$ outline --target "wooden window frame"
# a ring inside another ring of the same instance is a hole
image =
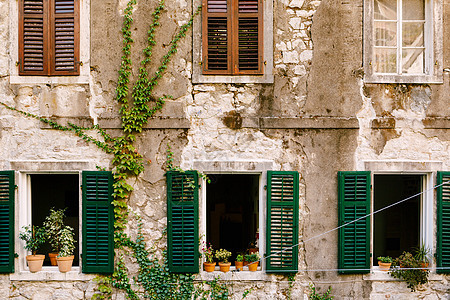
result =
[[[264,48],[263,44],[264,38],[264,4],[262,0],[257,0],[258,6],[258,13],[249,13],[239,12],[239,0],[227,0],[227,12],[208,12],[208,0],[202,0],[202,74],[205,75],[264,75]],[[221,17],[227,19],[227,51],[228,57],[226,70],[210,70],[208,67],[208,17]],[[258,18],[258,55],[258,68],[255,70],[239,70],[239,20],[241,17],[254,18]]]
[[[43,6],[43,11],[42,15],[43,19],[43,70],[24,70],[24,18],[33,16],[24,14],[24,0],[19,0],[19,23],[18,50],[19,58],[18,62],[19,66],[19,76],[76,76],[80,75],[80,0],[74,0],[74,13],[64,13],[58,14],[58,18],[73,17],[74,31],[74,66],[73,70],[56,70],[56,47],[51,45],[55,45],[55,30],[56,19],[55,6],[56,0],[42,0]]]

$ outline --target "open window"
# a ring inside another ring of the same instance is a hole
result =
[[[446,268],[450,267],[449,255],[450,251],[450,217],[450,177],[448,172],[385,172],[351,171],[338,173],[339,230],[338,257],[339,273],[369,273],[372,266],[376,265],[376,256],[387,256],[398,257],[404,251],[412,251],[416,248],[423,245],[433,251],[437,262],[437,272],[448,272]],[[434,216],[436,216],[437,229],[435,232],[433,224]],[[436,191],[433,190],[434,178],[438,187]],[[376,212],[386,207],[384,211]],[[371,216],[371,211],[377,213]],[[437,201],[433,200],[437,195]],[[371,255],[373,259],[371,264]]]
[[[256,172],[235,171],[225,172],[206,172],[211,178],[211,184],[203,180],[201,197],[199,200],[199,183],[197,171],[187,171],[183,172],[171,171],[166,174],[167,179],[168,259],[170,272],[199,272],[199,236],[204,234],[207,242],[211,243],[215,249],[225,248],[233,253],[232,261],[239,252],[248,253],[258,251],[261,257],[266,256],[260,268],[267,272],[296,272],[298,268],[299,174],[295,171],[278,171]],[[199,218],[203,227],[199,231]]]

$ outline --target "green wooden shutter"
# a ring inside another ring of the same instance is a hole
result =
[[[290,171],[268,171],[267,176],[267,224],[266,228],[267,232],[266,255],[268,257],[266,261],[266,268],[267,272],[287,272],[285,273],[297,272],[298,268],[298,242],[299,186],[299,176],[298,172]]]
[[[436,255],[437,259],[437,273],[450,273],[450,172],[437,172],[437,184],[439,185],[444,184],[438,187],[437,192],[437,251]],[[438,269],[440,268],[449,268],[447,269]]]
[[[113,237],[114,229],[113,225],[114,219],[112,200],[112,183],[113,181],[111,172],[103,171],[84,171],[82,174],[82,210],[83,214],[82,225],[83,230],[82,257],[82,272],[87,273],[112,273],[114,268],[114,241]]]
[[[14,204],[15,194],[14,171],[0,171],[0,273],[14,273]]]
[[[199,251],[198,222],[198,174],[194,171],[178,172],[170,171],[166,173],[167,179],[167,199],[168,255],[169,270],[172,272],[180,272],[199,273]]]
[[[369,251],[370,241],[370,218],[367,217],[350,224],[339,229],[338,263],[341,274],[350,273],[369,273],[370,269],[370,255]],[[339,179],[338,186],[339,192],[338,196],[339,206],[339,226],[340,226],[367,215],[370,211],[370,172],[338,172]]]

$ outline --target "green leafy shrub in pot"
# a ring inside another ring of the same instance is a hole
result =
[[[60,247],[58,255],[58,257],[65,257],[73,255],[75,247],[74,233],[74,229],[70,226],[66,226],[58,232],[58,238]]]
[[[45,230],[47,239],[51,246],[53,252],[59,253],[61,247],[60,240],[58,235],[60,231],[64,228],[64,224],[65,210],[67,209],[62,209],[56,210],[52,207],[48,216],[47,215],[43,223]]]
[[[392,263],[393,261],[393,259],[392,258],[388,256],[384,257],[383,256],[380,256],[376,258],[379,260],[377,261],[381,261],[383,263]]]
[[[423,268],[423,262],[417,259],[414,255],[409,252],[403,252],[400,256],[393,261],[393,267],[391,271],[390,270],[390,275],[394,277],[405,281],[408,287],[411,291],[415,291],[418,285],[426,284],[428,282],[428,278],[429,270]]]
[[[36,255],[37,251],[39,250],[40,246],[44,244],[46,240],[46,236],[44,228],[36,226],[27,225],[27,226],[22,227],[23,232],[19,232],[19,238],[25,241],[25,245],[24,248],[32,252],[32,255]]]

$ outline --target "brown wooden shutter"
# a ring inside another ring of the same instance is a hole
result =
[[[205,74],[230,74],[231,70],[231,59],[230,55],[231,51],[231,12],[230,6],[231,0],[203,0],[202,11],[203,16],[202,23],[203,33],[202,31],[203,57],[203,69]]]
[[[203,74],[220,75],[262,74],[262,67],[263,53],[262,49],[263,35],[262,37],[263,26],[262,0],[203,0],[202,13],[202,26],[203,30],[202,35],[202,50]]]
[[[47,21],[44,17],[46,13],[47,8],[44,4],[44,0],[19,0],[19,15],[19,75],[43,75],[47,74],[47,58],[48,56],[46,51],[47,35]]]
[[[51,71],[52,75],[79,75],[79,69],[77,61],[79,60],[79,7],[78,9],[79,1],[75,0],[54,0],[54,6],[50,15],[50,21],[52,28],[51,43],[52,47],[51,58]]]
[[[79,0],[19,0],[19,75],[35,75],[39,76],[58,75],[79,75]]]
[[[235,8],[237,17],[233,17],[234,27],[238,33],[232,36],[237,40],[233,43],[234,71],[235,74],[258,74],[262,73],[262,57],[263,27],[262,0],[235,0],[239,2]]]

